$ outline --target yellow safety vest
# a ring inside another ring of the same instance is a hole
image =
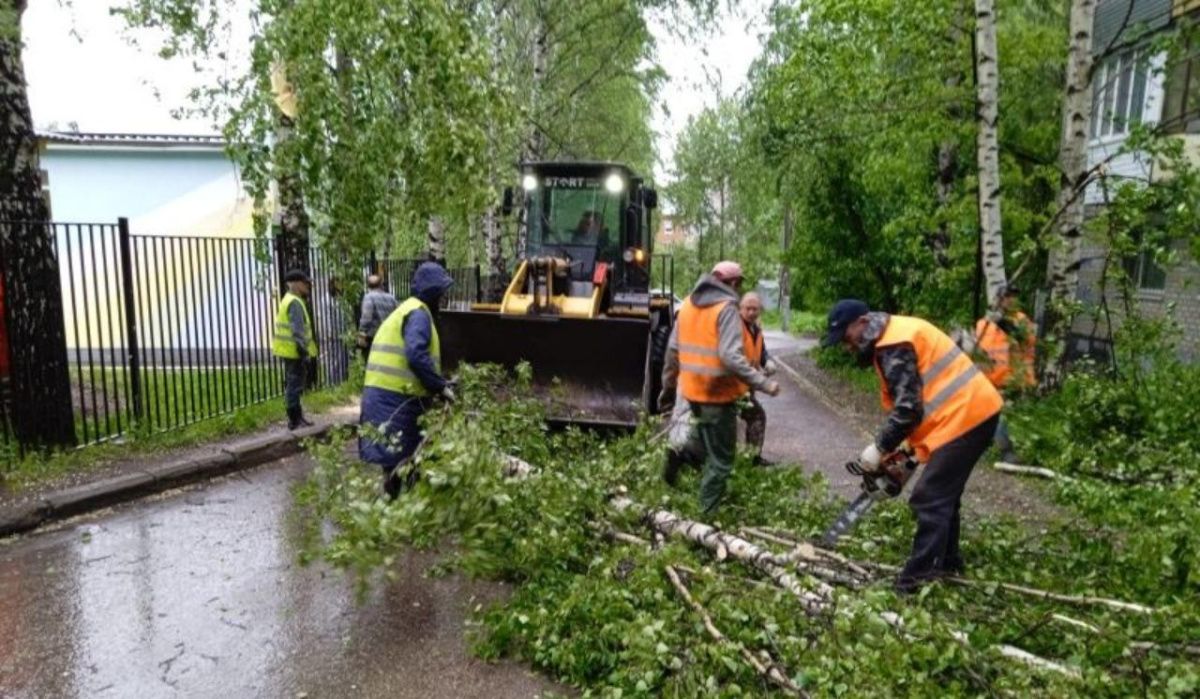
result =
[[[293,334],[288,311],[290,306],[294,302],[299,302],[304,312],[304,335],[306,339],[307,356],[311,358],[317,357],[318,349],[313,331],[312,323],[307,307],[297,295],[287,292],[281,300],[275,318],[274,332],[272,343],[272,351],[275,356],[288,359],[298,359],[300,355]]]
[[[364,385],[414,396],[423,397],[431,394],[410,369],[405,352],[403,329],[406,316],[419,309],[429,314],[429,308],[417,298],[410,297],[388,316],[380,326],[374,338],[367,364]],[[441,369],[439,336],[435,324],[431,323],[432,335],[429,349],[436,369],[440,375]]]

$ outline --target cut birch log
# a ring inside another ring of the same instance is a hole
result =
[[[632,511],[643,517],[652,529],[666,536],[673,536],[694,542],[718,554],[723,551],[730,556],[755,568],[767,576],[780,587],[796,596],[810,614],[817,614],[828,604],[828,596],[833,590],[827,585],[814,580],[823,594],[817,593],[804,587],[799,579],[784,566],[779,565],[772,560],[773,554],[740,537],[720,531],[709,525],[681,518],[666,510],[650,510],[639,505],[624,495],[618,495],[610,500],[610,504],[618,511]]]
[[[791,681],[787,674],[781,671],[768,654],[764,653],[766,664],[742,645],[731,640],[718,629],[707,610],[694,598],[673,567],[668,564],[665,569],[667,576],[678,593],[701,619],[710,636],[718,643],[736,648],[746,662],[753,667],[758,674],[768,679],[790,696],[807,696],[807,694]]]
[[[869,577],[870,573],[866,567],[833,551],[817,547],[809,543],[800,541],[795,538],[786,538],[778,534],[779,530],[770,530],[764,527],[748,527],[741,530],[750,535],[768,541],[791,547],[792,551],[787,555],[816,562],[834,562],[863,577]]]
[[[505,477],[510,478],[523,479],[537,472],[537,468],[531,464],[517,457],[506,454],[501,455],[503,463],[503,473]]]

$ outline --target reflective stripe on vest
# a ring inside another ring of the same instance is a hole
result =
[[[696,307],[689,297],[682,305],[677,317],[678,331],[677,341],[680,366],[679,386],[684,397],[691,402],[715,404],[732,403],[747,392],[749,387],[726,369],[720,359],[718,322],[721,312],[730,302],[724,302],[705,307]]]
[[[922,421],[908,438],[920,461],[927,461],[931,452],[966,433],[998,412],[1003,402],[1000,395],[964,352],[936,327],[921,319],[902,316],[892,316],[876,344],[877,350],[901,344],[909,344],[914,348],[923,385],[922,394],[924,413]],[[894,404],[881,368],[876,360],[876,368],[881,381],[881,401],[885,409],[891,410]]]
[[[308,309],[301,298],[289,292],[284,295],[279,304],[275,318],[272,339],[272,351],[274,355],[287,359],[296,359],[300,356],[292,329],[289,313],[289,308],[293,302],[300,303],[304,316],[304,337],[308,357],[313,358],[318,357],[318,350]]]
[[[429,392],[409,367],[403,333],[404,321],[409,314],[419,309],[429,314],[429,308],[414,296],[403,301],[382,323],[376,333],[368,358],[364,385],[414,396],[428,396]],[[429,349],[436,370],[441,373],[440,342],[436,326],[431,322],[432,331]]]

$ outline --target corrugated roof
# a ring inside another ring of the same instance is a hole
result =
[[[163,147],[200,147],[223,148],[226,144],[222,137],[215,135],[112,133],[71,132],[55,131],[39,131],[38,136],[48,142],[77,145],[122,146]]]

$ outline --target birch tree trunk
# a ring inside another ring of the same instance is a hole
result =
[[[790,295],[791,291],[790,272],[787,260],[787,256],[790,249],[793,234],[794,224],[793,212],[790,203],[785,203],[783,222],[782,247],[779,281],[779,304],[782,332],[788,332],[790,325]]]
[[[498,283],[504,273],[504,258],[502,248],[502,228],[495,203],[491,202],[486,209],[482,218],[486,266],[488,285],[485,291],[487,301],[493,301],[498,295]],[[491,61],[494,76],[498,75],[504,70],[502,53],[502,33],[501,28],[507,3],[494,2],[493,7],[493,18],[489,30],[492,34]],[[494,191],[498,191],[499,179],[497,175],[497,144],[499,140],[498,119],[493,116],[489,124],[489,179]]]
[[[998,97],[999,83],[995,9],[993,0],[975,0],[976,32],[977,107],[976,112],[977,128],[978,202],[983,270],[989,308],[996,308],[1007,284],[1004,261],[1001,222],[1001,189],[999,165],[998,124]]]
[[[8,346],[20,350],[10,352],[11,403],[21,409],[7,410],[17,442],[28,447],[71,446],[75,442],[61,293],[53,230],[42,223],[50,220],[50,213],[42,192],[37,146],[28,99],[21,51],[20,20],[26,6],[25,0],[0,0],[0,20],[12,23],[12,27],[0,27],[0,155],[0,221],[29,222],[22,225],[0,225],[0,284],[4,284],[4,317]]]
[[[427,252],[430,260],[436,261],[444,264],[446,258],[445,237],[445,227],[444,220],[441,216],[435,215],[428,218],[427,239]]]
[[[303,192],[297,172],[298,168],[294,153],[294,120],[297,115],[296,95],[288,80],[286,66],[279,64],[272,69],[272,88],[275,105],[275,141],[272,148],[272,164],[275,170],[275,183],[277,190],[276,209],[273,222],[279,287],[284,287],[283,278],[290,270],[300,270],[310,274],[309,239],[310,220],[304,204]]]
[[[1048,332],[1062,338],[1072,319],[1069,307],[1076,300],[1084,210],[1084,191],[1088,177],[1086,144],[1091,119],[1092,85],[1092,33],[1095,14],[1095,0],[1072,0],[1069,12],[1069,46],[1062,116],[1063,120],[1059,159],[1061,174],[1057,205],[1059,216],[1056,229],[1057,239],[1050,258],[1049,280],[1051,305],[1048,315]],[[1062,372],[1058,362],[1047,363],[1045,379],[1052,381]]]
[[[527,126],[527,134],[523,148],[522,159],[526,161],[533,161],[545,159],[545,139],[539,123],[544,96],[548,43],[548,29],[543,7],[536,11],[534,39],[532,46],[532,78],[530,87],[531,101],[530,111],[531,117],[530,122]],[[528,245],[528,213],[523,208],[518,224],[518,231],[515,251],[517,259],[525,259]]]

